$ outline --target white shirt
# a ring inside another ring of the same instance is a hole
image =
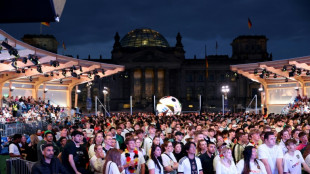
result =
[[[232,159],[231,161],[231,165],[228,167],[227,167],[220,161],[217,162],[216,169],[216,174],[238,174],[237,169],[234,162],[233,161]]]
[[[15,155],[20,155],[20,153],[17,146],[15,144],[11,143],[9,146],[9,153],[13,153]]]
[[[216,171],[216,167],[219,160],[220,162],[220,156],[218,155],[216,155],[213,161],[213,167],[214,171]]]
[[[175,161],[176,163],[177,161],[173,153],[167,154],[169,153],[165,154],[167,153],[162,153],[164,154],[161,154],[163,165],[165,167],[169,166],[173,166]]]
[[[152,144],[153,142],[153,138],[152,138],[149,136],[144,139],[143,148],[149,157],[149,152],[151,149]]]
[[[160,167],[160,170],[156,164],[155,166],[155,162],[151,159],[150,158],[147,162],[147,165],[149,170],[154,169],[155,169],[155,174],[164,174],[164,169],[162,165],[161,165],[159,161],[158,162],[158,163]]]
[[[288,153],[285,154],[283,160],[284,165],[284,169],[283,172],[288,172],[294,174],[301,174],[302,169],[301,166],[302,163],[305,162],[303,157],[300,151],[299,150],[295,150],[294,155],[292,156]]]
[[[107,164],[105,174],[120,174],[119,170],[116,164],[117,163],[115,163],[111,161],[110,160]],[[100,173],[102,174],[102,172]],[[124,173],[123,171],[122,173]]]
[[[179,162],[178,171],[178,173],[191,174],[191,170],[192,170],[191,164],[189,159],[186,155],[185,157],[181,158]],[[202,172],[202,167],[200,159],[197,157],[195,157],[196,166],[194,167],[198,167],[196,168],[198,174],[201,170]]]
[[[281,138],[281,140],[279,144],[278,144],[281,148],[283,152],[284,155],[288,150],[285,145],[285,144]]]
[[[97,158],[95,154],[90,160],[90,164],[93,172],[94,171],[96,172],[93,174],[101,174],[103,173],[103,169],[104,161],[102,158]]]
[[[263,144],[258,147],[258,158],[261,159],[267,159],[271,170],[272,174],[277,174],[278,172],[278,170],[276,164],[276,160],[282,158],[283,158],[283,152],[281,148],[277,145],[275,145],[271,148],[270,148],[265,144]]]
[[[137,169],[135,173],[138,174],[139,174],[140,169],[142,164],[145,164],[145,160],[142,153],[140,152],[138,152],[138,165]],[[121,161],[122,165],[126,165],[127,164],[125,154],[125,153],[124,151],[121,155]],[[134,160],[134,154],[135,156],[134,152],[131,152],[130,155],[131,160]],[[125,173],[127,174],[131,173],[128,170],[128,168],[125,168]]]
[[[259,160],[257,160],[258,164],[260,169],[258,169],[258,167],[256,163],[254,162],[250,162],[250,173],[248,174],[267,174],[266,168],[265,167],[263,163]],[[237,167],[238,174],[239,173],[241,174],[244,168],[244,159],[242,159],[237,163],[236,167]]]
[[[308,155],[307,156],[305,159],[306,164],[310,167],[310,154]]]

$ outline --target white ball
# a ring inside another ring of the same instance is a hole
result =
[[[158,103],[156,109],[158,113],[166,115],[180,115],[182,110],[182,106],[178,99],[172,96],[166,96],[162,98],[161,98]]]

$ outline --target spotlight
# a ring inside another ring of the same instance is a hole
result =
[[[100,76],[99,75],[95,75],[94,78],[96,80],[100,79]]]
[[[12,60],[12,65],[11,63],[12,67],[15,67],[13,68],[18,69],[17,65],[17,61],[16,60]]]
[[[48,89],[46,87],[44,90],[44,93],[47,93],[48,91]]]
[[[71,72],[71,76],[73,77],[77,77],[77,73],[73,72]]]
[[[297,69],[297,75],[300,76],[302,72],[301,69]]]
[[[25,57],[24,56],[22,62],[25,64],[27,64],[27,58]]]
[[[49,77],[49,75],[48,74],[44,74],[44,77]]]
[[[60,80],[60,84],[63,84],[63,80],[61,78]]]
[[[34,81],[33,80],[32,76],[29,77],[30,82]]]
[[[235,71],[233,75],[236,77],[238,76],[238,73],[236,72]]]
[[[264,74],[267,72],[266,69],[263,69],[262,72]]]
[[[286,77],[285,82],[288,82],[288,78],[287,79]]]
[[[254,69],[254,73],[255,75],[259,72],[258,71],[257,69]]]
[[[308,70],[307,69],[306,75],[309,76],[310,75],[310,71]]]
[[[58,67],[59,66],[59,62],[57,61],[55,61],[51,60],[50,63],[50,65],[54,67]]]
[[[264,79],[264,73],[263,73],[259,75],[260,78]]]
[[[126,71],[124,77],[127,78],[129,77],[127,72]]]
[[[287,71],[287,67],[284,65],[282,69],[283,72]]]
[[[81,90],[76,90],[76,93],[79,93],[77,94],[81,93]]]
[[[66,70],[64,68],[62,71],[62,75],[66,77]]]
[[[71,74],[73,71],[74,71],[72,66],[70,69]]]
[[[22,72],[23,73],[25,73],[25,69],[23,67]]]
[[[10,90],[11,92],[15,90],[15,87],[13,86],[11,86]]]
[[[38,57],[30,54],[29,53],[28,58],[34,65],[37,65],[41,62],[38,61]]]
[[[274,78],[277,78],[277,74],[274,74]]]
[[[95,68],[95,70],[93,70],[93,74],[95,75],[99,73],[98,72]]]
[[[295,73],[296,72],[289,72],[289,77],[293,77]]]
[[[53,71],[51,71],[50,76],[53,77],[54,76]]]
[[[261,87],[258,89],[261,93],[263,90],[263,88]]]
[[[105,75],[105,71],[106,70],[102,69],[102,75]]]
[[[269,78],[270,74],[268,71],[266,74],[266,78]]]
[[[10,45],[7,43],[3,41],[1,45],[9,51],[7,52],[11,55],[14,55],[15,57],[19,57],[18,51]]]
[[[296,68],[296,66],[294,64],[291,69],[292,72],[295,72]]]
[[[59,16],[56,16],[55,18],[55,22],[59,22],[60,20]]]
[[[77,70],[74,64],[73,67],[72,65],[73,70]]]
[[[80,66],[80,72],[83,72],[82,66]]]
[[[16,73],[21,73],[21,71],[20,70],[16,70]]]
[[[88,76],[89,79],[92,79],[90,71],[87,76]]]
[[[77,79],[80,79],[80,75],[77,75]]]
[[[43,73],[42,70],[41,65],[39,65],[37,66],[37,70],[39,73]]]

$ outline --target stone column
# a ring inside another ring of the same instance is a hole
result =
[[[169,69],[165,69],[165,75],[164,73],[165,77],[164,75],[165,82],[164,85],[165,83],[164,93],[167,97],[170,93],[169,88],[169,79],[170,81],[169,76]]]
[[[156,68],[154,68],[154,94],[157,98],[158,94],[158,69]]]
[[[75,94],[75,106],[74,104],[75,108],[77,108],[78,100],[78,95],[77,91],[78,89],[78,85],[76,85]]]

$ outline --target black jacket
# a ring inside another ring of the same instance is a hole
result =
[[[44,157],[42,160],[37,162],[32,168],[32,170],[31,174],[53,174],[58,173],[65,174],[69,174],[62,164],[60,162],[58,158],[54,158],[52,159],[50,164],[48,164],[46,163]]]

